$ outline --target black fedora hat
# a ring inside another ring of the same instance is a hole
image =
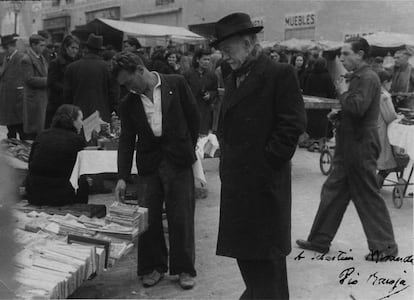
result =
[[[18,35],[13,34],[11,35],[6,35],[1,37],[1,46],[5,46],[16,41],[17,41],[17,40],[16,36]]]
[[[103,37],[99,35],[94,35],[96,34],[91,33],[88,38],[87,43],[86,41],[86,46],[89,48],[97,50],[103,50]]]
[[[263,26],[255,26],[251,20],[250,15],[243,13],[235,13],[228,15],[218,21],[215,25],[215,39],[210,45],[214,47],[224,40],[236,35],[245,34],[251,34],[260,32],[263,28]]]

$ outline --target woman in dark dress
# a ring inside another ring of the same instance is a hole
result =
[[[332,79],[327,69],[327,63],[325,58],[320,57],[315,60],[312,70],[307,78],[303,94],[306,95],[327,98],[336,98],[336,89]],[[306,111],[308,120],[307,132],[312,139],[319,139],[323,137],[332,137],[332,126],[328,121],[327,116],[331,109],[310,109]]]
[[[49,65],[47,80],[48,92],[48,104],[46,114],[45,128],[49,128],[51,124],[54,115],[59,106],[63,104],[63,95],[64,73],[67,66],[78,58],[79,49],[80,41],[75,37],[71,35],[67,35],[62,42],[62,43],[58,57],[51,61]]]
[[[85,139],[79,134],[82,127],[82,122],[83,116],[81,110],[76,106],[66,104],[59,107],[53,119],[51,128],[44,131],[37,137],[33,144],[29,158],[29,170],[26,182],[26,190],[29,203],[35,205],[42,205],[61,206],[76,203],[87,203],[88,199],[88,195],[87,182],[79,182],[79,189],[77,194],[70,182],[70,177],[77,158],[77,153],[85,147]]]

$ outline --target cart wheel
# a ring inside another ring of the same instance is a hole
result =
[[[404,197],[403,192],[403,188],[399,187],[401,186],[395,186],[392,192],[392,197],[393,203],[395,208],[401,208],[403,204],[403,199]]]
[[[320,156],[320,162],[319,160],[320,165],[320,169],[323,175],[328,175],[332,170],[332,159],[333,159],[332,155],[330,151],[326,149],[323,149]]]

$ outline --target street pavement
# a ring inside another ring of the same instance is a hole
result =
[[[303,251],[295,245],[295,239],[307,237],[319,204],[320,189],[326,177],[322,175],[319,169],[319,153],[313,153],[299,148],[293,159],[292,178],[293,201],[292,206],[292,253],[287,257],[288,279],[291,299],[327,299],[331,300],[340,299],[376,300],[383,299],[413,299],[413,266],[412,262],[413,244],[413,200],[406,198],[400,210],[394,207],[392,201],[392,187],[386,187],[381,191],[390,213],[399,250],[399,256],[409,262],[386,262],[378,263],[364,261],[364,255],[368,253],[366,239],[359,219],[352,201],[347,210],[328,254],[322,257],[311,251]],[[150,288],[144,288],[136,275],[136,248],[104,273],[91,280],[87,281],[73,294],[71,298],[92,298],[177,299],[238,299],[245,287],[234,259],[216,256],[215,251],[218,230],[220,182],[218,175],[218,159],[206,159],[203,163],[207,180],[208,197],[204,199],[197,199],[195,220],[196,228],[196,269],[198,273],[194,289],[185,291],[180,288],[175,276],[166,276],[157,286]],[[114,200],[112,194],[90,196],[90,202],[110,205]],[[5,130],[0,125],[0,138],[4,138]],[[253,204],[261,199],[251,199]]]
[[[294,241],[299,238],[306,238],[308,234],[319,203],[320,188],[326,177],[319,171],[319,153],[312,153],[299,148],[293,159],[292,183],[293,193],[292,220],[292,251],[287,260],[289,287],[291,299],[356,299],[360,300],[371,299],[413,299],[413,265],[409,262],[388,262],[378,263],[365,261],[364,256],[368,251],[365,236],[354,206],[350,204],[328,255],[321,257],[310,251],[303,251],[295,246]],[[199,299],[238,299],[245,287],[234,259],[216,256],[215,251],[218,230],[220,182],[218,176],[218,159],[205,159],[204,164],[207,180],[208,198],[197,200],[195,221],[196,225],[196,267],[198,274],[195,288],[186,292],[178,286],[177,277],[166,276],[157,286],[150,288],[144,288],[136,276],[136,250],[130,253],[104,274],[86,283],[71,296],[75,298],[106,298]],[[390,212],[401,257],[409,259],[412,252],[413,222],[413,204],[412,199],[405,200],[401,210],[393,207],[391,195],[392,188],[386,187],[382,192]],[[109,203],[114,200],[112,195],[96,195],[90,201],[100,203]],[[339,258],[347,258],[347,260],[338,260],[340,251],[345,252]],[[261,199],[251,199],[253,204]]]

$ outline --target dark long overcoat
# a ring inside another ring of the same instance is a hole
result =
[[[244,81],[236,88],[233,72],[225,80],[225,93],[219,131],[221,154],[220,164],[221,192],[220,219],[217,249],[217,254],[242,259],[272,259],[287,255],[291,249],[291,159],[296,149],[299,135],[304,131],[306,124],[306,117],[298,80],[293,67],[287,64],[278,64],[261,54]]]
[[[23,118],[24,132],[29,133],[40,133],[44,128],[47,104],[47,74],[48,66],[46,60],[42,55],[39,60],[31,49],[30,47],[22,59],[22,66],[25,86],[24,89],[23,114]]]
[[[87,54],[79,60],[70,64],[65,71],[64,80],[64,89],[63,91],[65,103],[72,104],[80,107],[85,118],[89,117],[94,111],[99,111],[102,120],[109,123],[111,120],[111,113],[116,107],[118,98],[116,84],[112,77],[107,65],[100,56],[93,54]]]
[[[4,59],[3,66],[3,70],[0,74],[0,125],[13,125],[22,123],[23,106],[23,90],[24,86],[21,65],[21,61],[24,54],[20,52],[16,52],[13,56],[10,61],[6,61],[6,56]]]

